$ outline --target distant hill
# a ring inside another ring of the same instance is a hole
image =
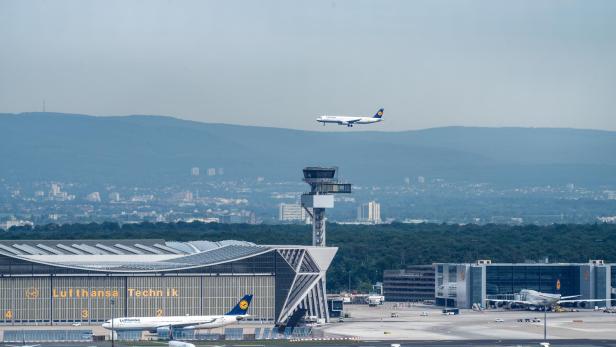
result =
[[[223,167],[227,178],[253,178],[260,176],[275,180],[300,180],[301,168],[307,165],[338,165],[343,177],[358,184],[402,183],[404,177],[442,178],[449,181],[487,182],[510,185],[575,183],[593,186],[616,183],[616,132],[589,130],[534,128],[485,128],[451,127],[399,132],[352,131],[335,133],[193,122],[162,116],[99,117],[52,113],[25,113],[16,115],[0,113],[0,177],[23,180],[54,180],[122,184],[165,184],[189,179],[190,167]]]

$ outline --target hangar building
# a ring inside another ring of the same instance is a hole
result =
[[[328,320],[324,276],[336,252],[337,247],[287,246],[268,246],[239,241],[205,241],[173,242],[157,239],[142,240],[0,240],[0,324],[70,323],[95,324],[116,317],[225,314],[245,294],[255,294],[249,312],[252,319],[283,325],[297,309],[305,309],[309,315]]]
[[[470,308],[475,304],[485,307],[487,299],[514,299],[514,294],[518,293],[523,289],[530,289],[547,293],[558,293],[564,296],[580,295],[580,299],[605,299],[616,298],[616,264],[606,264],[601,260],[592,260],[587,263],[492,263],[488,260],[480,260],[473,264],[466,263],[460,264],[435,263],[436,276],[435,289],[436,304],[442,306],[465,308]],[[611,306],[611,302],[607,301],[603,306]]]

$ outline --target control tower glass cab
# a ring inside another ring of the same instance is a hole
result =
[[[307,167],[303,169],[304,181],[308,182],[314,180],[316,183],[320,180],[336,180],[337,167]]]
[[[311,186],[311,192],[301,195],[301,203],[303,208],[308,212],[311,217],[313,226],[313,246],[325,246],[326,239],[325,236],[325,209],[334,207],[334,196],[331,194],[344,193],[351,193],[351,183],[341,183],[337,177],[337,167],[307,167],[303,169],[304,181]],[[312,208],[312,213],[308,210]]]

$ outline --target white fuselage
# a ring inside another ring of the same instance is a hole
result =
[[[170,327],[177,327],[187,329],[208,329],[222,327],[236,322],[244,316],[226,315],[220,315],[218,316],[186,316],[140,317],[124,317],[106,321],[102,326],[106,329],[112,330],[155,330],[159,328]]]
[[[380,122],[382,121],[382,118],[366,117],[341,116],[328,116],[324,115],[317,118],[317,121],[323,123],[332,123],[341,125],[364,124],[368,124]]]
[[[538,306],[550,307],[556,305],[561,299],[561,294],[554,294],[544,293],[533,290],[529,290],[525,289],[520,291],[520,294],[523,300],[529,302],[533,305]]]

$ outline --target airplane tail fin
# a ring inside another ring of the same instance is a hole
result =
[[[384,109],[385,108],[380,108],[377,112],[373,117],[374,118],[379,118],[379,119],[383,117]]]
[[[253,295],[251,294],[247,294],[236,304],[234,308],[224,315],[245,315],[250,305]]]

